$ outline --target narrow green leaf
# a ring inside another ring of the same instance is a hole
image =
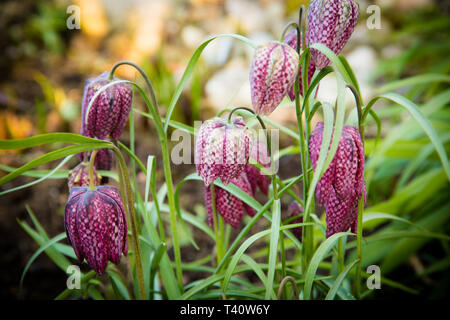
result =
[[[22,287],[24,278],[28,270],[31,265],[40,254],[52,246],[56,243],[66,238],[66,234],[65,233],[61,233],[48,241],[41,246],[32,256],[28,261],[22,273],[20,280],[20,285],[18,286]]]
[[[83,136],[78,134],[68,133],[49,133],[21,139],[0,140],[0,149],[12,150],[15,149],[23,149],[56,142],[63,143],[84,144],[106,142],[101,140],[100,140]]]
[[[378,88],[377,91],[379,94],[394,90],[400,88],[408,86],[413,86],[419,84],[427,83],[446,82],[450,82],[450,76],[441,74],[423,74],[395,81],[384,85]]]
[[[267,282],[265,284],[266,289],[265,298],[266,300],[271,298],[273,291],[273,285],[275,273],[275,270],[277,262],[278,242],[280,234],[281,212],[281,204],[280,199],[276,199],[273,203],[272,208],[272,218],[270,242],[269,257],[268,262],[269,266],[267,278]]]
[[[348,235],[354,235],[353,233],[347,232],[341,232],[333,235],[328,238],[323,242],[321,244],[318,248],[313,256],[305,274],[304,297],[305,300],[309,300],[311,296],[312,285],[319,265],[320,263],[335,244],[339,238]]]
[[[108,142],[104,142],[102,143],[94,143],[84,144],[69,146],[50,152],[31,161],[12,172],[8,174],[0,179],[0,186],[12,180],[23,173],[45,163],[79,153],[91,150],[110,148],[112,147],[112,144]]]
[[[243,41],[251,46],[256,50],[256,46],[247,38],[240,35],[234,34],[221,34],[211,38],[204,42],[199,46],[191,57],[189,62],[178,85],[177,86],[174,94],[173,95],[167,111],[166,122],[164,125],[164,132],[166,132],[170,122],[173,111],[184,88],[186,84],[190,78],[199,59],[201,54],[208,44],[214,40],[218,38],[225,37],[231,37]]]
[[[357,260],[352,261],[339,275],[336,279],[325,298],[325,300],[333,300],[339,288],[347,275],[352,268],[359,260],[360,259],[355,259]]]
[[[448,180],[450,180],[450,170],[448,162],[448,158],[445,150],[436,132],[433,127],[429,121],[420,111],[416,104],[402,96],[395,93],[386,93],[378,97],[387,99],[399,104],[405,108],[421,126],[430,139],[434,146],[440,158]]]

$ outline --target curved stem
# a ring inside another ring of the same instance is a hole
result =
[[[297,30],[299,29],[297,23],[293,22],[291,22],[287,24],[284,28],[281,34],[280,38],[280,42],[283,43],[284,41],[285,36],[287,32],[289,29],[289,28],[293,27]]]
[[[243,110],[247,111],[251,113],[256,117],[265,133],[268,152],[268,154],[270,161],[271,169],[272,167],[272,156],[271,139],[264,122],[262,118],[253,110],[245,107],[239,107],[232,109],[228,116],[228,122],[230,122],[232,114],[236,111],[239,110]],[[278,200],[277,183],[276,174],[272,172],[271,179],[272,177],[273,192],[274,200]]]
[[[300,298],[299,297],[299,294],[297,286],[295,280],[292,276],[287,276],[283,278],[280,284],[278,292],[278,296],[277,297],[280,301],[283,290],[284,287],[287,282],[291,282],[291,283],[293,287],[296,299]]]
[[[354,96],[358,114],[358,126],[361,136],[362,137],[364,133],[363,118],[362,120],[363,115],[362,108],[362,104],[360,96],[358,93],[358,92],[354,86],[350,84],[345,85],[350,89]]]
[[[216,242],[216,250],[217,264],[219,264],[222,258],[222,245],[221,240],[219,235],[217,209],[216,211],[215,190],[215,185],[212,183],[210,186],[211,205],[212,209],[213,221],[213,226],[215,234]]]
[[[170,159],[169,150],[166,131],[164,130],[155,94],[150,81],[144,70],[134,63],[127,61],[121,61],[114,65],[110,73],[110,77],[112,77],[115,70],[121,65],[130,65],[139,71],[144,78],[150,92],[151,102],[139,86],[135,85],[143,96],[145,102],[150,112],[153,116],[161,146],[163,158],[164,173],[167,187],[167,196],[169,204],[169,209],[173,242],[173,246],[178,284],[181,291],[183,291],[183,287],[181,263],[181,256],[177,231],[177,223],[173,181],[170,165]]]
[[[137,70],[138,70],[144,79],[149,89],[152,102],[153,105],[158,113],[159,115],[159,108],[157,102],[156,96],[152,87],[151,82],[144,70],[141,67],[134,63],[130,61],[121,61],[114,64],[114,65],[111,70],[109,76],[109,80],[112,80],[113,78],[114,73],[119,66],[122,65],[128,65],[133,67]]]
[[[99,150],[97,149],[92,152],[89,165],[89,177],[90,181],[89,184],[89,188],[90,190],[94,190],[95,189],[94,176],[94,168],[95,158]]]

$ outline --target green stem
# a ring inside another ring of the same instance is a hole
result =
[[[219,233],[217,212],[216,208],[215,193],[215,187],[213,182],[210,186],[211,198],[211,203],[213,219],[213,226],[215,234],[216,242],[216,251],[217,263],[219,266],[221,259],[222,261],[222,244],[221,239]]]
[[[138,275],[139,286],[139,290],[141,299],[145,299],[145,288],[140,249],[139,240],[138,238],[139,236],[137,225],[137,218],[134,206],[134,202],[132,189],[130,184],[130,180],[126,168],[126,164],[124,159],[119,149],[115,146],[113,150],[118,158],[121,179],[120,183],[122,192],[125,188],[125,192],[124,194],[128,204],[124,206],[128,214],[131,224],[133,244],[135,253],[137,275]]]
[[[296,300],[299,298],[299,294],[297,286],[294,278],[290,276],[287,276],[283,278],[280,284],[278,294],[278,300],[282,299],[281,298],[282,293],[286,283],[289,282],[292,284]]]
[[[361,299],[361,284],[362,262],[362,246],[363,234],[362,236],[363,228],[363,220],[362,220],[364,208],[364,203],[365,185],[363,184],[362,194],[361,198],[358,203],[357,229],[357,254],[358,262],[356,266],[355,281],[355,294],[357,299]],[[347,86],[352,92],[355,98],[356,105],[358,113],[358,126],[361,138],[362,144],[364,150],[364,128],[362,107],[362,103],[361,98],[358,92],[354,86],[347,84]]]
[[[297,29],[298,29],[298,27],[297,23],[293,22],[291,22],[287,24],[284,28],[281,34],[280,38],[280,42],[283,43],[284,41],[285,35],[289,29],[289,28],[293,27]]]
[[[89,184],[89,188],[90,190],[94,190],[95,189],[94,176],[94,168],[95,158],[98,152],[98,148],[97,150],[94,150],[91,155],[89,167],[89,177],[90,181]]]
[[[283,280],[285,279],[286,275],[286,259],[284,241],[284,237],[282,232],[280,232],[280,245],[281,265],[281,276]],[[286,293],[284,289],[282,291],[282,295],[285,300],[286,297]],[[280,291],[278,295],[278,300],[280,300]],[[280,289],[284,287],[280,283]]]
[[[295,102],[298,128],[300,137],[300,143],[301,157],[302,171],[304,175],[303,180],[303,200],[307,199],[309,190],[309,176],[307,173],[309,168],[308,161],[307,138],[310,134],[309,109],[309,99],[303,99],[303,107],[300,106],[300,82],[299,77],[297,77],[294,85],[295,95]],[[304,228],[302,236],[302,271],[306,270],[307,265],[312,254],[313,246],[313,225],[309,225]],[[306,49],[303,18],[304,6],[301,6],[299,13],[299,29],[297,33],[297,52],[300,57],[300,49],[302,48]],[[306,93],[308,89],[309,52],[306,52],[306,56],[303,60],[302,69],[302,84],[303,92]],[[309,210],[305,210],[304,217],[304,223],[310,222]],[[303,126],[302,116],[304,111],[305,115],[305,129]]]
[[[339,238],[338,241],[338,254],[337,258],[338,262],[338,272],[339,274],[343,271],[344,267],[344,257],[343,246],[343,242],[342,238]]]
[[[362,108],[362,104],[361,99],[356,89],[353,85],[347,84],[346,86],[350,89],[354,96],[358,114],[358,125],[361,137],[361,139],[364,135],[364,125],[362,117],[363,115]]]
[[[230,122],[232,114],[237,111],[240,110],[244,110],[249,112],[253,114],[257,119],[265,133],[266,137],[266,141],[270,163],[271,169],[273,169],[272,166],[273,161],[271,149],[271,139],[264,122],[262,118],[253,110],[245,107],[239,107],[232,109],[228,116],[228,122]],[[277,185],[277,178],[275,173],[272,173],[271,177],[272,179],[273,192],[274,200],[278,200]]]
[[[357,257],[359,260],[357,264],[356,270],[355,285],[355,290],[356,298],[360,300],[361,294],[361,284],[362,262],[362,242],[363,238],[362,233],[363,229],[362,224],[362,220],[364,204],[364,195],[365,189],[364,191],[365,186],[363,186],[363,195],[359,201],[358,203],[358,207],[357,230]]]
[[[151,97],[152,103],[158,114],[159,114],[159,110],[158,105],[154,91],[150,80],[145,72],[141,67],[134,63],[130,61],[122,61],[115,63],[111,70],[109,76],[109,80],[112,80],[113,78],[114,73],[119,66],[124,65],[128,65],[133,67],[137,70],[138,70],[144,79],[149,89]]]
[[[183,291],[182,271],[181,264],[181,256],[177,230],[176,206],[175,205],[174,188],[170,164],[170,158],[167,135],[164,131],[157,101],[153,88],[149,79],[144,70],[134,63],[127,61],[121,61],[114,65],[110,73],[111,79],[115,70],[121,65],[130,65],[139,71],[144,78],[150,92],[151,103],[145,94],[142,95],[148,108],[153,117],[160,142],[162,151],[163,158],[164,174],[166,180],[171,226],[173,241],[173,247],[175,259],[177,280],[182,293]]]
[[[170,216],[171,226],[173,241],[173,247],[175,258],[177,279],[181,292],[183,292],[183,284],[181,262],[181,255],[180,248],[177,231],[177,223],[175,201],[174,193],[174,189],[171,170],[170,165],[170,159],[169,150],[166,137],[164,135],[164,139],[161,142],[163,153],[164,173],[166,181],[167,190],[167,194],[169,205]]]

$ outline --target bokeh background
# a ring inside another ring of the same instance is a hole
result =
[[[42,133],[62,131],[78,133],[80,126],[80,107],[84,81],[107,70],[118,60],[130,60],[142,66],[153,82],[163,114],[192,53],[201,43],[213,34],[226,33],[240,33],[259,43],[278,38],[285,24],[297,18],[299,6],[308,2],[297,0],[75,0],[2,0],[0,4],[0,139],[18,139]],[[357,75],[365,102],[369,100],[378,85],[401,78],[429,72],[450,73],[449,0],[384,0],[372,1],[358,0],[361,14],[356,30],[343,52]],[[30,188],[0,196],[0,298],[25,298],[42,299],[53,298],[64,287],[66,276],[45,255],[41,255],[31,267],[25,279],[23,291],[19,293],[19,279],[25,264],[39,246],[18,226],[17,219],[29,221],[25,205],[32,209],[50,236],[63,232],[63,211],[68,193],[66,180],[46,180]],[[194,120],[206,119],[222,108],[234,106],[251,106],[248,72],[252,51],[241,42],[225,38],[213,42],[205,50],[189,84],[185,89],[176,108],[175,119],[192,125]],[[420,287],[422,297],[446,298],[449,281],[448,271],[434,277],[416,278],[422,263],[413,257],[398,273],[404,280],[414,279],[414,285]],[[144,160],[148,154],[160,154],[154,130],[145,118],[136,115],[137,153]],[[49,146],[18,151],[0,151],[0,165],[17,167],[49,150]],[[203,203],[203,191],[195,185],[183,189],[182,207],[195,210]],[[381,7],[381,29],[368,30],[366,7],[372,3]],[[331,102],[335,99],[335,80],[328,76],[321,84],[317,98]],[[66,25],[67,8],[70,4],[80,7],[81,29],[69,30]],[[286,125],[295,125],[295,110],[287,106],[272,114],[271,119]],[[287,176],[300,165],[296,157],[286,157],[280,165],[281,176]],[[384,113],[383,132],[388,132],[399,120],[400,115]],[[194,166],[174,166],[175,183],[194,170]],[[117,75],[123,78],[141,80],[130,67],[120,67]],[[21,177],[3,186],[3,190],[28,182],[30,178]],[[182,249],[183,258],[192,259],[192,252],[201,256],[201,252]],[[368,137],[375,136],[376,126],[370,126],[367,132]],[[377,298],[390,298],[390,293],[385,291]],[[279,144],[286,146],[293,142],[286,138]],[[137,98],[135,104],[143,111],[142,102]],[[65,168],[72,168],[76,163],[74,158]],[[122,140],[126,143],[129,135],[125,131]],[[206,252],[211,249],[211,244],[204,244]],[[143,184],[144,177],[138,174],[138,180]],[[200,246],[203,239],[195,239]],[[164,180],[160,171],[159,180]]]

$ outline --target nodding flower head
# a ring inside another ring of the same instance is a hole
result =
[[[265,44],[258,47],[252,60],[250,72],[250,80],[252,103],[254,111],[261,115],[268,115],[273,112],[292,87],[298,72],[299,57],[296,51],[286,44],[274,41]]]
[[[296,29],[293,29],[287,33],[284,39],[284,43],[288,44],[291,48],[292,47],[295,51],[297,47],[297,33]],[[313,61],[310,61],[309,67],[308,70],[308,85],[309,85],[316,70],[316,68]],[[302,70],[300,65],[299,67],[298,73],[299,81],[299,92],[302,96],[304,94],[303,90],[302,77]],[[294,101],[295,97],[295,95],[294,86],[288,91],[288,95],[291,101]],[[300,50],[302,50],[302,43],[300,40]]]
[[[90,185],[89,166],[89,162],[85,161],[79,164],[73,169],[69,172],[68,179],[68,183],[69,189],[70,189],[75,186],[80,187],[87,187]],[[94,167],[93,171],[94,185],[98,185],[100,181],[101,177],[97,173]]]
[[[99,275],[103,274],[109,261],[119,265],[122,253],[127,254],[127,230],[126,215],[120,197],[119,193],[115,187],[111,186],[98,186],[91,190],[87,187],[73,187],[70,192],[69,198],[65,208],[65,228],[67,236],[80,262],[85,259],[90,267]]]
[[[261,172],[260,170],[250,163],[245,166],[245,172],[250,183],[253,193],[255,193],[258,186],[262,192],[267,195],[268,193],[269,187],[271,180],[269,176]],[[250,158],[254,160],[263,167],[270,170],[270,158],[268,152],[266,143],[262,142],[259,140],[254,140],[250,153]]]
[[[319,181],[316,187],[316,196],[319,204],[325,207],[327,227],[327,237],[339,232],[344,232],[351,228],[352,232],[356,231],[358,207],[358,201],[362,197],[364,189],[364,200],[366,196],[364,185],[364,166],[365,162],[363,145],[359,131],[355,127],[349,126],[344,126],[336,153],[332,161],[322,177]],[[311,163],[315,171],[318,159],[323,136],[324,125],[321,121],[316,127],[310,137],[309,142],[309,148]]]
[[[231,119],[231,124],[226,120],[217,117],[206,121],[200,127],[195,146],[195,160],[197,172],[202,178],[206,186],[209,186],[216,178],[220,178],[222,182],[226,185],[234,178],[239,177],[248,162],[251,142],[252,138],[251,132],[247,128],[241,117],[236,117]]]
[[[216,212],[222,216],[225,222],[236,228],[242,219],[244,214],[244,209],[251,217],[256,213],[254,209],[227,191],[219,187],[215,186],[214,190],[215,200]],[[243,172],[239,177],[231,180],[231,182],[251,196],[253,196],[253,193],[245,172]],[[213,226],[213,213],[211,193],[210,187],[205,187],[205,200],[208,217],[208,222],[210,226]]]
[[[288,208],[288,216],[291,218],[299,215],[303,213],[304,211],[302,207],[298,202],[294,201],[292,201]],[[302,240],[302,227],[296,227],[298,228],[291,229],[296,238],[300,241]],[[291,224],[302,223],[303,223],[303,217],[298,217],[292,221]]]
[[[338,55],[349,39],[356,25],[359,14],[359,6],[352,0],[312,0],[309,5],[308,12],[308,25],[307,38],[310,45],[320,43],[326,46]],[[330,60],[323,54],[315,49],[311,49],[311,55],[317,69],[321,69],[330,64]]]
[[[114,80],[119,80],[115,76],[113,80],[108,80],[109,72],[105,72],[95,78],[88,79],[85,84],[84,93],[82,103],[82,115],[81,134],[90,137],[95,137],[99,139],[104,139],[110,136],[117,140],[120,136],[122,131],[126,124],[131,107],[132,101],[132,93],[131,86],[126,83],[119,83],[112,85],[101,91],[92,104],[89,110],[88,109],[90,102],[98,91],[104,86]]]

